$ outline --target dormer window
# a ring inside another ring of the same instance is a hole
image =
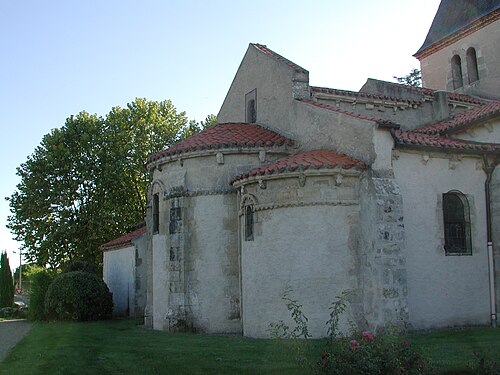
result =
[[[250,123],[256,123],[257,119],[257,92],[256,88],[245,95],[245,122]]]
[[[477,57],[475,48],[471,47],[467,50],[466,54],[467,70],[469,83],[475,82],[475,81],[479,80],[479,77],[477,61]]]
[[[456,89],[463,87],[462,68],[461,63],[461,59],[459,55],[454,55],[451,60],[452,77],[453,81],[453,88]]]

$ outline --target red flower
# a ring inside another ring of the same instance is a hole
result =
[[[409,345],[408,341],[403,341],[401,345],[406,348],[406,347],[410,346]]]
[[[322,354],[321,358],[324,359],[329,357],[329,354],[327,353],[323,353],[325,354]]]
[[[326,360],[322,362],[322,365],[326,367],[327,365],[328,367],[328,361]]]
[[[362,335],[363,339],[368,342],[372,342],[374,339],[374,337],[372,333],[368,331],[367,332],[363,332]]]

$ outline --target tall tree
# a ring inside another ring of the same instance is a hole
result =
[[[0,307],[12,307],[14,302],[14,286],[12,274],[10,267],[8,258],[5,250],[0,257]]]
[[[138,98],[124,108],[114,107],[105,118],[83,112],[68,118],[64,126],[47,134],[31,156],[18,168],[17,173],[21,178],[16,191],[8,198],[12,214],[8,219],[8,226],[18,241],[22,241],[25,258],[40,265],[48,265],[54,268],[67,261],[77,259],[100,263],[101,259],[100,245],[122,234],[144,219],[147,189],[150,178],[143,165],[148,155],[166,148],[178,140],[184,132],[188,121],[184,112],[178,113],[170,101],[156,102]]]

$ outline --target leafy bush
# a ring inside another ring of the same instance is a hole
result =
[[[292,329],[282,321],[270,324],[270,332],[272,337],[280,339],[289,339],[293,344],[294,353],[299,363],[306,369],[315,374],[335,375],[346,374],[382,374],[407,375],[432,373],[433,370],[428,361],[419,354],[406,340],[402,339],[396,329],[389,327],[375,335],[370,332],[360,332],[351,321],[352,332],[348,335],[342,335],[338,329],[340,317],[345,311],[348,304],[347,298],[352,291],[343,292],[330,306],[330,317],[326,324],[327,332],[326,347],[319,358],[311,358],[311,352],[308,338],[307,317],[302,313],[300,304],[290,296],[290,290],[286,290],[283,298],[296,326]]]
[[[28,315],[28,319],[33,320],[43,320],[45,317],[45,299],[48,288],[57,274],[53,273],[42,267],[34,266],[29,268],[27,275],[30,281],[30,285]]]
[[[64,264],[62,267],[62,272],[65,273],[76,271],[80,271],[92,273],[97,275],[98,273],[98,269],[96,265],[92,263],[87,261],[78,260],[74,260]]]
[[[103,280],[96,275],[91,273],[80,271],[72,271],[74,272],[63,273],[56,277],[48,289],[45,301],[45,311],[49,319],[60,320],[77,320],[82,321],[107,319],[111,317],[112,309],[113,308],[112,295]]]

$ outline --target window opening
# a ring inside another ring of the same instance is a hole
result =
[[[475,81],[479,80],[479,76],[477,63],[477,59],[476,50],[472,47],[470,47],[467,51],[466,55],[467,67],[467,68],[469,83],[475,82]]]
[[[453,83],[453,89],[457,89],[463,86],[462,69],[460,56],[456,55],[454,55],[451,60],[452,75]]]
[[[153,195],[153,233],[158,233],[159,231],[159,194],[157,193]]]
[[[471,255],[471,245],[470,222],[469,204],[466,198],[463,194],[456,192],[450,192],[443,195],[443,210],[444,228],[445,246],[444,246],[446,255]]]
[[[245,207],[245,240],[248,241],[253,241],[254,218],[254,213],[253,206],[249,205]]]
[[[250,123],[255,123],[257,120],[257,89],[254,89],[246,94],[245,97],[245,122]]]

